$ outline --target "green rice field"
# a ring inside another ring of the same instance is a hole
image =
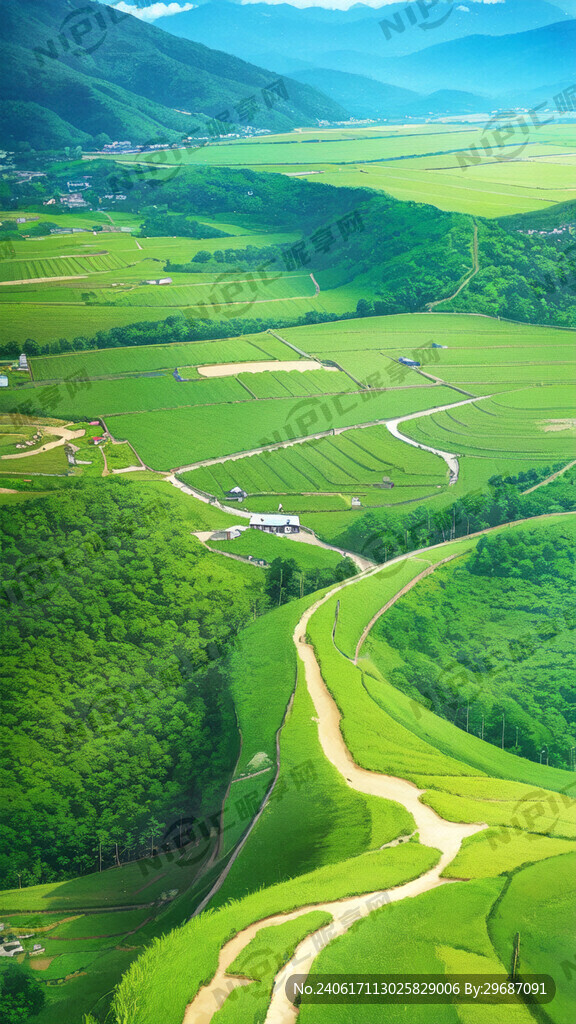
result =
[[[544,460],[569,458],[574,456],[574,439],[576,435],[576,423],[574,419],[574,388],[570,385],[556,385],[547,387],[522,388],[453,410],[433,415],[406,425],[405,432],[418,441],[463,454],[482,457],[510,454],[529,463]]]
[[[89,351],[51,356],[41,356],[31,360],[32,375],[36,381],[72,379],[77,376],[84,379],[109,378],[125,374],[177,368],[188,371],[193,366],[225,363],[248,362],[275,359],[298,359],[299,357],[272,335],[266,333],[258,335],[246,335],[239,338],[203,342],[191,342]],[[194,374],[182,371],[183,378]]]
[[[165,470],[203,460],[252,449],[278,441],[302,437],[337,426],[348,426],[358,423],[393,417],[407,411],[414,411],[440,405],[451,400],[452,393],[444,388],[420,389],[367,393],[351,396],[346,405],[336,396],[328,401],[320,396],[303,400],[307,405],[302,409],[302,400],[286,399],[270,402],[247,402],[234,407],[212,406],[194,407],[136,415],[130,414],[114,419],[112,428],[117,439],[126,439],[132,443],[145,463],[153,468]]]
[[[223,239],[149,238],[138,239],[127,233],[105,230],[96,236],[90,232],[13,240],[13,257],[0,263],[0,303],[2,310],[1,342],[16,340],[22,344],[29,336],[41,344],[65,337],[92,336],[97,332],[138,322],[163,320],[180,312],[189,319],[217,319],[255,315],[267,318],[294,317],[320,307],[316,286],[307,272],[285,273],[269,279],[255,272],[186,274],[163,269],[168,260],[185,265],[201,250],[210,252],[222,247]],[[237,225],[224,225],[230,236],[228,247],[242,249],[248,245],[286,244],[296,237],[292,232],[266,232]],[[339,312],[355,308],[345,290],[333,299]],[[169,275],[173,283],[166,286],[146,285],[146,281]],[[76,218],[64,214],[56,220],[71,227]]]
[[[534,128],[528,138],[522,136],[521,147],[513,140],[508,147],[495,148],[490,156],[484,149],[483,143],[490,140],[482,126],[430,124],[331,131],[298,132],[256,140],[234,140],[182,153],[184,163],[200,162],[215,166],[247,167],[262,171],[304,175],[308,181],[343,187],[361,187],[382,190],[401,200],[430,203],[444,210],[495,217],[541,209],[573,198],[573,139],[569,126],[558,124]],[[134,162],[134,156],[126,156],[121,162]]]
[[[405,446],[402,442],[391,436],[385,427],[377,426],[359,430],[350,430],[340,434],[249,457],[245,459],[203,467],[182,476],[186,482],[221,498],[233,486],[240,485],[250,496],[262,494],[294,495],[306,492],[334,492],[336,496],[360,493],[382,482],[383,475],[394,481],[394,492],[380,490],[382,504],[387,500],[401,501],[414,488],[425,486],[431,489],[446,484],[446,466],[436,455]]]

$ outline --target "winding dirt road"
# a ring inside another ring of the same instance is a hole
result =
[[[425,410],[387,421],[383,421],[391,434],[398,439],[412,446],[435,454],[442,458],[447,464],[450,476],[449,483],[451,487],[457,483],[459,475],[459,460],[456,454],[443,451],[416,441],[404,434],[398,429],[400,424],[437,413],[446,411],[492,397],[488,395],[475,397],[433,409]]]
[[[333,588],[305,611],[294,630],[293,639],[298,655],[304,666],[306,683],[315,707],[319,738],[324,754],[353,790],[399,802],[412,815],[422,844],[439,850],[441,855],[437,866],[417,878],[390,890],[367,893],[340,900],[303,906],[288,913],[274,915],[257,921],[238,933],[221,948],[217,971],[209,983],[201,988],[186,1009],[183,1024],[209,1024],[222,1003],[224,992],[228,994],[239,985],[251,984],[248,979],[231,976],[226,973],[227,968],[262,928],[292,920],[312,910],[324,910],[332,915],[333,923],[325,939],[331,941],[345,933],[360,916],[364,916],[386,903],[414,897],[442,885],[451,884],[453,880],[441,878],[441,873],[457,854],[464,839],[486,828],[487,824],[464,824],[447,821],[419,800],[423,790],[403,779],[363,769],[355,763],[344,741],[340,727],[341,715],[324,681],[313,647],[306,642],[306,629],[313,614],[335,594],[380,571],[384,566],[379,566]],[[316,940],[324,933],[322,928],[301,942],[290,960],[276,976],[265,1024],[294,1024],[298,1013],[286,995],[285,983],[292,974],[307,975],[325,942]],[[545,513],[547,514],[484,530],[472,535],[470,539],[529,522],[560,519],[576,513]],[[411,557],[444,547],[443,543],[421,549]],[[408,557],[403,555],[386,563],[387,567]],[[403,591],[403,587],[385,607],[389,607]],[[279,738],[282,725],[277,734],[277,753],[279,757]],[[437,568],[449,559],[443,559],[432,567]],[[364,630],[358,650],[368,630]],[[382,608],[372,621],[384,612]]]
[[[319,738],[324,754],[353,790],[399,802],[413,816],[421,844],[440,850],[441,856],[436,866],[417,878],[388,891],[383,890],[339,900],[308,905],[286,914],[277,914],[255,922],[237,934],[221,948],[217,970],[211,981],[201,988],[186,1010],[183,1024],[209,1024],[222,1002],[222,993],[250,983],[247,979],[228,975],[226,969],[262,928],[292,920],[312,910],[324,910],[332,915],[330,941],[346,932],[358,918],[387,903],[413,897],[451,881],[440,877],[443,870],[456,856],[464,839],[485,828],[485,824],[463,824],[446,821],[419,800],[424,791],[404,779],[365,770],[356,764],[344,742],[340,727],[340,713],[325,683],[313,648],[305,639],[307,626],[314,613],[335,594],[354,581],[347,581],[330,591],[307,610],[297,624],[293,636],[298,656],[304,664],[306,683],[316,710]],[[312,940],[324,931],[320,929],[300,943],[293,956],[276,977],[265,1024],[292,1024],[298,1014],[285,992],[285,982],[291,974],[307,975],[319,951],[318,945]],[[364,573],[362,579],[379,571],[379,567]]]
[[[85,435],[85,429],[71,430],[66,427],[44,426],[43,429],[45,433],[57,436],[58,440],[46,443],[37,448],[25,452],[21,452],[0,456],[1,460],[18,460],[40,454],[64,445],[67,441],[76,439]]]
[[[452,459],[453,463],[448,463],[450,468],[458,467],[457,457],[451,453],[447,453],[412,440],[398,431],[398,425],[411,420],[450,410],[473,402],[486,400],[492,395],[474,397],[437,407],[430,408],[401,417],[390,419],[376,419],[346,426],[334,427],[299,437],[260,446],[256,448],[200,460],[194,463],[174,468],[167,477],[168,479],[178,473],[190,472],[196,469],[240,460],[254,455],[303,444],[311,440],[338,435],[349,431],[360,430],[375,426],[386,426],[396,438],[415,447],[437,454],[445,460]]]

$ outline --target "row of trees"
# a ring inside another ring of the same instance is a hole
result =
[[[551,483],[529,494],[521,494],[522,483],[517,486],[506,482],[500,477],[494,477],[488,487],[471,493],[442,508],[419,506],[410,512],[373,509],[356,518],[348,529],[335,540],[339,547],[358,552],[383,563],[398,555],[427,546],[463,536],[504,523],[549,513],[576,510],[576,472],[573,468]]]
[[[273,560],[266,574],[265,591],[273,608],[289,601],[306,595],[356,575],[358,569],[351,558],[343,558],[334,569],[301,570],[297,563],[294,559],[277,558]]]

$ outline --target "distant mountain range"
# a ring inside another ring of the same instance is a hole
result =
[[[401,0],[375,9],[359,3],[345,12],[317,7],[297,8],[289,4],[243,3],[232,0],[207,0],[186,12],[159,19],[154,23],[173,33],[226,51],[266,66],[275,55],[286,56],[320,66],[320,55],[347,50],[382,57],[400,56],[416,52],[429,46],[473,35],[505,35],[527,31],[576,16],[576,0],[562,0],[557,4],[544,0],[507,0],[498,3],[460,2],[441,0],[427,6],[431,9],[426,18],[416,0]],[[394,25],[386,36],[378,23],[384,20]],[[127,2],[142,7],[142,0],[123,0]],[[413,7],[412,24],[406,12],[408,7]],[[183,6],[186,0],[177,0]]]
[[[354,118],[386,118],[421,117],[449,114],[456,109],[462,115],[488,112],[487,100],[472,93],[453,90],[440,90],[426,97],[412,90],[386,84],[364,76],[328,69],[313,69],[293,73],[294,78],[319,90],[348,109]]]
[[[88,146],[96,141],[129,140],[140,144],[179,140],[210,118],[280,130],[325,119],[341,119],[349,116],[341,106],[302,83],[284,79],[284,95],[276,95],[268,89],[278,78],[277,74],[189,40],[178,38],[153,25],[89,0],[3,0],[0,9],[0,31],[3,41],[3,59],[0,66],[0,117],[2,124],[1,145],[8,148],[28,143],[34,149],[56,149],[68,144]]]
[[[508,0],[504,3],[458,3],[442,0],[425,19],[418,4],[396,3],[375,10],[358,4],[346,12],[316,8],[299,9],[286,4],[239,4],[229,0],[208,0],[195,9],[156,21],[169,32],[217,47],[317,86],[358,116],[394,116],[423,113],[430,108],[420,103],[419,96],[442,92],[445,100],[452,96],[455,105],[440,113],[462,113],[492,109],[500,104],[528,105],[545,100],[573,83],[576,76],[574,53],[574,0],[552,3],[547,0]],[[371,97],[367,94],[366,78],[417,94],[412,107],[392,102],[402,97],[390,91],[391,106],[386,106],[384,93],[375,86]],[[342,77],[319,75],[319,70],[359,76],[346,82]],[[380,23],[385,20],[388,26],[385,34]],[[412,24],[406,12],[412,10]]]

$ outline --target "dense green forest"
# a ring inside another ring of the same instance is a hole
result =
[[[0,534],[4,561],[0,602],[2,724],[0,735],[4,821],[0,837],[0,887],[35,884],[95,870],[100,843],[104,867],[148,851],[177,816],[201,815],[216,812],[239,746],[229,687],[226,656],[234,637],[250,618],[282,603],[356,573],[355,564],[344,558],[333,569],[299,572],[296,561],[277,559],[268,573],[209,552],[190,536],[191,523],[172,496],[117,478],[103,484],[82,482],[24,506],[0,507]]]
[[[0,860],[0,886],[24,885],[93,871],[101,841],[104,865],[112,863],[115,843],[125,859],[150,846],[165,822],[181,812],[213,811],[237,752],[235,721],[225,681],[215,662],[226,643],[266,600],[256,571],[207,552],[190,536],[190,525],[170,497],[116,480],[64,491],[31,504],[0,508],[4,570],[0,604],[2,665],[2,787],[8,799],[4,807]]]
[[[521,322],[547,324],[568,327],[576,327],[576,313],[574,307],[574,285],[576,281],[576,245],[568,233],[564,238],[522,234],[519,229],[504,231],[494,223],[482,222],[479,232],[479,272],[457,299],[443,305],[442,310],[496,315]]]
[[[452,566],[444,566],[405,596],[376,624],[375,634],[401,655],[401,664],[387,671],[385,651],[376,647],[376,658],[391,683],[455,724],[527,758],[570,769],[576,709],[572,687],[576,667],[574,641],[576,619],[571,592],[574,575],[574,524],[569,519],[565,524],[538,526],[529,531],[509,531],[481,538],[474,554]]]
[[[0,972],[0,1004],[2,1008],[2,1024],[28,1024],[31,1018],[36,1018],[46,1001],[45,993],[40,983],[32,974],[15,963],[4,963]]]
[[[163,237],[170,236],[187,237],[198,239],[219,238],[230,237],[228,233],[206,224],[202,224],[196,221],[188,219],[184,215],[172,214],[164,210],[151,209],[146,211],[144,221],[140,229],[140,237]]]
[[[520,231],[537,230],[549,231],[555,228],[560,228],[572,226],[576,223],[576,199],[565,203],[558,203],[535,211],[510,215],[499,218],[500,225],[507,230],[516,230]]]

